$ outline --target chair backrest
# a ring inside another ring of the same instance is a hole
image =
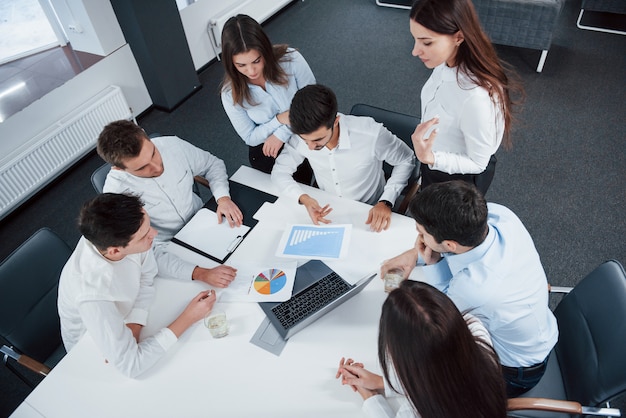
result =
[[[42,228],[35,233],[0,264],[0,335],[17,350],[43,363],[49,357],[62,345],[57,305],[58,285],[60,274],[72,251],[66,243],[48,228]]]
[[[626,348],[626,277],[623,266],[614,259],[602,264],[585,277],[558,305],[554,312],[558,322],[560,337],[555,349],[561,371],[568,400],[575,400],[584,405],[597,406],[626,391],[626,356],[623,352]]]
[[[416,127],[420,122],[419,118],[413,116],[392,111],[365,104],[355,104],[350,111],[350,115],[361,116],[368,116],[381,123],[391,132],[406,143],[412,150],[413,148],[411,137]],[[392,167],[386,163],[383,167],[387,177],[391,175]]]
[[[355,104],[352,108],[350,112],[351,115],[360,116],[368,116],[381,123],[394,134],[401,139],[411,148],[413,147],[411,137],[416,127],[420,123],[420,119],[417,117],[388,110],[365,104]]]
[[[98,194],[102,193],[107,174],[108,174],[111,168],[111,164],[106,163],[102,165],[102,166],[95,170],[91,176],[91,182],[94,188]]]

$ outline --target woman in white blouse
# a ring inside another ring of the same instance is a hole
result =
[[[421,164],[421,186],[425,187],[433,183],[459,179],[475,184],[484,194],[490,185],[495,169],[495,153],[502,142],[505,149],[511,146],[510,135],[513,103],[510,93],[524,95],[520,84],[512,79],[513,73],[504,67],[488,37],[483,31],[471,0],[419,0],[414,3],[410,13],[410,31],[415,41],[412,55],[420,58],[426,67],[434,70],[422,89],[421,96],[422,123],[418,125],[412,137],[415,153]]]
[[[427,283],[405,280],[399,288],[391,292],[383,305],[379,326],[378,354],[383,376],[367,371],[362,363],[342,359],[337,373],[344,385],[349,385],[364,398],[363,409],[367,417],[459,417],[466,416],[490,418],[507,417],[507,403],[505,387],[497,355],[491,346],[491,341],[487,331],[478,319],[468,314],[463,317],[452,301],[444,294]],[[398,397],[399,408],[395,413],[388,401],[388,397]]]
[[[291,135],[289,127],[289,108],[293,97],[300,88],[316,82],[310,67],[300,53],[284,44],[273,46],[258,22],[246,15],[240,14],[229,19],[224,26],[222,33],[222,60],[225,70],[221,93],[223,106],[235,130],[249,147],[249,159],[252,167],[270,174],[276,158]],[[310,165],[305,161],[294,175],[297,181],[309,183],[312,176]]]

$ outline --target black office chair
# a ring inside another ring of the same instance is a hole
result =
[[[554,311],[559,327],[559,340],[550,356],[546,372],[537,386],[518,398],[509,399],[510,417],[553,417],[555,412],[563,412],[573,414],[610,416],[621,416],[619,410],[602,406],[626,391],[626,289],[626,275],[622,266],[619,262],[612,260],[602,264],[589,274],[565,296]],[[535,412],[530,410],[553,411],[548,413]]]
[[[416,127],[420,122],[419,118],[413,116],[392,111],[365,104],[355,104],[350,111],[350,115],[361,116],[368,116],[381,123],[391,132],[406,143],[412,150],[413,148],[411,137]],[[411,199],[416,193],[418,188],[419,162],[418,162],[415,170],[402,194],[400,202],[395,209],[398,213],[405,213]],[[384,162],[383,168],[387,179],[391,175],[392,167],[388,164]]]
[[[35,372],[45,376],[65,354],[60,332],[60,324],[57,307],[58,285],[60,274],[72,251],[66,243],[48,228],[42,228],[36,232],[0,264],[0,337],[8,343],[0,348],[3,358],[3,363],[24,382],[33,388],[33,383],[13,364],[13,360]]]

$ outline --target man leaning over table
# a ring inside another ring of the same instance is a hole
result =
[[[178,318],[155,334],[140,341],[140,333],[147,320],[149,309],[154,297],[153,279],[158,271],[151,247],[156,231],[150,225],[150,220],[138,196],[104,193],[85,203],[79,215],[79,228],[82,235],[73,253],[62,270],[59,283],[58,304],[62,339],[67,352],[71,350],[87,331],[90,335],[106,361],[125,375],[135,377],[155,364],[189,327],[210,312],[215,302],[215,293],[211,290],[201,292],[194,297]]]
[[[243,216],[240,210],[230,197],[227,172],[223,161],[210,153],[200,149],[175,136],[164,136],[150,139],[142,129],[131,121],[121,120],[107,125],[98,137],[97,153],[107,162],[113,166],[108,174],[103,188],[104,192],[121,193],[131,193],[141,197],[150,216],[152,224],[158,232],[155,243],[154,249],[160,275],[183,279],[199,280],[220,288],[227,287],[235,278],[236,270],[229,266],[221,265],[211,269],[201,267],[183,260],[167,251],[167,246],[172,237],[184,226],[203,205],[202,199],[192,191],[194,176],[202,176],[208,180],[211,191],[217,202],[218,223],[224,216],[231,226],[240,226],[243,220]]]
[[[382,125],[371,118],[339,114],[335,93],[329,88],[318,84],[303,87],[294,95],[289,112],[290,126],[293,134],[276,160],[271,176],[273,181],[284,195],[292,197],[305,207],[314,224],[331,222],[327,217],[332,209],[328,205],[322,206],[313,198],[304,192],[292,176],[298,167],[306,158],[310,162],[318,185],[321,189],[333,194],[373,205],[366,222],[376,233],[389,228],[393,205],[413,173],[415,166],[415,156],[411,149]],[[383,160],[394,167],[389,179],[385,181]]]
[[[545,273],[531,237],[519,218],[509,208],[493,203],[487,204],[483,196],[474,185],[459,180],[428,185],[410,202],[409,211],[416,221],[418,236],[415,247],[383,263],[381,274],[394,267],[401,267],[409,278],[422,280],[434,286],[449,296],[461,312],[467,312],[479,318],[488,330],[503,369],[508,397],[516,397],[534,387],[545,372],[548,357],[558,338],[557,322],[548,305],[548,285]],[[429,266],[415,268],[419,256]]]

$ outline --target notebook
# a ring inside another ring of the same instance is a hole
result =
[[[366,276],[353,285],[348,283],[323,262],[318,260],[312,260],[297,268],[292,298],[284,302],[263,302],[259,304],[272,324],[283,339],[287,339],[360,292],[376,275],[376,273]]]

